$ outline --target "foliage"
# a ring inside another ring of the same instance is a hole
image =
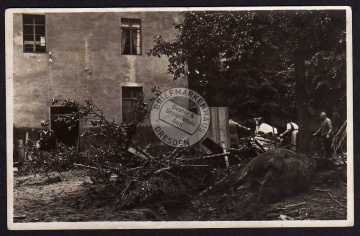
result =
[[[312,98],[309,102],[309,105],[313,110],[318,111],[323,109],[326,111],[333,111],[333,121],[336,126],[340,126],[342,122],[336,121],[335,112],[339,112],[339,116],[341,114],[342,119],[346,119],[346,57],[345,53],[325,52],[317,52],[311,59],[307,61],[307,66],[306,75],[309,83],[308,90],[308,96]]]
[[[131,143],[137,127],[147,116],[149,111],[148,105],[144,101],[144,95],[140,94],[137,98],[137,104],[135,109],[130,114],[131,118],[130,122],[118,124],[113,120],[111,121],[107,119],[101,110],[91,101],[87,99],[85,100],[85,104],[80,104],[75,101],[52,99],[52,105],[60,103],[66,107],[75,107],[77,111],[53,121],[57,122],[63,122],[68,125],[69,129],[74,128],[81,118],[86,122],[90,121],[93,128],[85,131],[81,136],[85,141],[90,138],[107,145],[117,145],[124,148],[129,147]]]
[[[78,153],[76,149],[72,147],[68,147],[62,144],[59,145],[58,150],[50,151],[45,151],[38,149],[34,143],[29,139],[24,146],[25,153],[26,153],[30,156],[30,160],[24,162],[19,170],[21,174],[35,174],[42,173],[49,177],[49,173],[54,171],[58,173],[61,178],[61,173],[68,170],[72,168],[73,163],[77,161],[78,157]]]
[[[137,127],[147,116],[149,111],[146,103],[143,102],[144,98],[142,93],[137,99],[138,104],[131,114],[132,118],[130,122],[118,124],[108,120],[100,109],[91,101],[86,99],[84,105],[75,101],[52,99],[52,105],[59,104],[62,106],[75,108],[75,112],[61,117],[56,118],[53,122],[64,122],[70,131],[78,124],[81,119],[90,122],[93,127],[84,131],[81,135],[88,149],[83,153],[78,153],[77,148],[68,147],[61,143],[58,145],[57,149],[49,151],[43,151],[37,148],[32,141],[28,140],[24,148],[30,157],[31,161],[26,161],[21,168],[23,173],[45,173],[47,176],[49,172],[54,171],[61,172],[71,167],[75,163],[95,164],[100,167],[109,165],[110,164],[114,170],[121,169],[115,164],[119,164],[123,161],[122,153],[126,152],[127,148],[133,145],[133,138]],[[109,180],[109,173],[99,168],[99,173],[94,172],[94,179],[98,179],[100,175],[101,177]]]
[[[210,13],[204,12],[184,12],[182,14],[184,21],[174,26],[181,32],[172,43],[164,41],[160,35],[154,37],[155,47],[151,49],[148,55],[158,56],[165,55],[169,58],[169,63],[168,72],[174,75],[175,80],[186,74],[186,65],[193,67],[189,72],[203,75],[212,67],[219,68],[219,55],[223,55],[230,60],[237,60],[257,46],[259,44],[253,41],[253,37],[251,34],[253,27],[251,21],[255,14],[251,12],[244,12],[242,15],[235,12],[229,12],[225,14],[220,12],[214,12]]]
[[[273,118],[290,118],[305,123],[304,117],[297,117],[303,113],[302,105],[306,107],[305,111],[313,115],[326,108],[329,114],[334,110],[328,104],[338,104],[345,107],[345,99],[346,95],[344,84],[346,80],[345,59],[345,11],[335,11],[305,10],[307,11],[258,11],[188,12],[180,13],[184,20],[174,26],[179,31],[174,41],[166,41],[160,36],[154,36],[154,47],[148,52],[149,56],[167,56],[169,60],[168,72],[174,75],[174,79],[179,79],[186,74],[189,80],[189,87],[196,90],[204,96],[208,103],[213,106],[229,106],[234,113],[243,119],[258,116],[265,117],[264,121],[269,121]],[[296,63],[299,59],[306,62],[306,75]],[[323,98],[326,93],[334,94],[325,102]]]

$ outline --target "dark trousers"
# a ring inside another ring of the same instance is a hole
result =
[[[331,145],[331,140],[332,140],[331,136],[328,138],[325,137],[327,136],[322,136],[324,149],[325,151],[325,158],[331,158],[332,154]]]

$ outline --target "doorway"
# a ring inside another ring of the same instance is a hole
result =
[[[76,112],[76,108],[74,107],[70,107],[52,106],[54,107],[50,107],[51,121],[51,128],[54,132],[57,138],[59,144],[61,142],[67,146],[72,147],[78,147],[79,139],[79,123],[78,121],[74,128],[69,129],[69,125],[64,122],[56,121],[55,120],[59,118],[63,118],[67,115],[72,114],[70,113]]]

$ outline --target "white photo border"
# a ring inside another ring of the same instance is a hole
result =
[[[353,70],[352,17],[352,11],[350,6],[311,6],[279,7],[275,7],[173,7],[169,8],[165,7],[147,8],[21,8],[7,9],[5,13],[5,32],[6,72],[6,124],[7,146],[7,221],[9,230],[53,230],[64,229],[68,230],[73,229],[163,229],[208,228],[238,228],[309,227],[349,227],[354,225],[354,162],[353,133]],[[248,11],[251,10],[258,11],[281,10],[346,10],[346,37],[347,43],[346,47],[347,61],[347,161],[347,220],[322,220],[296,221],[190,221],[130,221],[108,222],[47,222],[25,223],[13,223],[14,212],[13,203],[13,141],[13,44],[13,14],[18,13],[54,13],[109,12],[160,12],[173,11],[177,12],[188,11]]]

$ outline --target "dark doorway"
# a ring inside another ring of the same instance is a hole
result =
[[[67,146],[76,147],[77,147],[79,138],[79,123],[75,124],[77,125],[71,129],[69,129],[69,125],[64,122],[55,121],[56,119],[65,117],[65,116],[70,114],[74,112],[76,112],[76,108],[72,107],[52,107],[50,108],[51,118],[51,129],[55,132],[57,139],[59,143],[61,142]]]

